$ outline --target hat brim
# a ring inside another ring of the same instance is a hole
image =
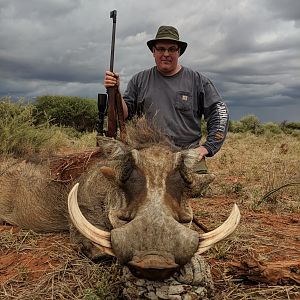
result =
[[[164,38],[160,38],[156,39],[150,40],[147,42],[147,45],[151,52],[153,52],[153,47],[157,41],[164,40],[174,41],[174,42],[178,43],[178,44],[180,48],[180,55],[178,56],[181,56],[185,51],[187,47],[187,43],[185,42],[179,41],[174,39],[166,38],[168,39]]]

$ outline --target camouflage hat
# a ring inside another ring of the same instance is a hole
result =
[[[185,52],[187,45],[187,43],[179,40],[179,34],[176,28],[171,26],[160,26],[157,32],[155,39],[149,40],[147,43],[147,45],[152,53],[153,49],[153,46],[155,46],[155,43],[160,40],[165,40],[176,41],[178,44],[180,48],[180,55],[181,55]]]

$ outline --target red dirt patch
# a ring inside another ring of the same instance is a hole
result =
[[[250,281],[254,283],[283,284],[300,284],[300,215],[296,213],[281,215],[269,212],[256,212],[243,209],[243,205],[239,205],[241,212],[241,221],[235,233],[231,236],[233,247],[220,259],[210,259],[215,280],[220,280],[224,271],[235,279],[241,279]],[[217,197],[215,198],[206,198],[192,201],[193,209],[201,215],[202,222],[211,230],[218,226],[229,214],[233,201],[226,198]],[[209,223],[214,223],[219,222],[213,226]],[[206,212],[201,214],[201,210]]]
[[[68,237],[63,237],[60,235],[37,235],[34,239],[30,241],[30,245],[27,244],[22,246],[23,242],[27,239],[32,239],[32,237],[27,237],[26,234],[19,239],[16,239],[13,245],[8,245],[7,249],[0,249],[0,283],[13,279],[18,280],[36,280],[55,269],[60,263],[59,258],[53,255],[61,245],[68,243]],[[2,236],[6,234],[8,236],[17,236],[21,231],[18,227],[4,225],[0,227],[0,232]]]

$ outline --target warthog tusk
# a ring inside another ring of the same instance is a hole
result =
[[[94,246],[101,250],[103,252],[109,255],[114,256],[115,256],[114,251],[113,253],[112,248],[108,248],[101,245],[97,243],[94,243],[93,241]]]
[[[74,225],[79,231],[83,235],[90,240],[100,249],[104,252],[110,255],[114,256],[110,240],[111,236],[109,232],[104,231],[92,225],[82,214],[78,205],[77,198],[77,194],[79,183],[76,183],[70,192],[68,196],[68,209],[70,217]]]
[[[233,208],[227,220],[220,226],[214,230],[200,235],[200,242],[199,247],[197,251],[198,255],[206,251],[210,248],[216,243],[224,239],[230,235],[236,228],[239,223],[240,219],[240,212],[238,207],[235,203],[233,207]]]

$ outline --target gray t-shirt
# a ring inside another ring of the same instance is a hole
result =
[[[220,148],[225,138],[227,132],[228,118],[227,109],[215,87],[210,80],[201,74],[183,66],[178,73],[172,76],[164,76],[154,67],[138,73],[132,77],[123,96],[128,108],[129,116],[144,114],[147,120],[150,120],[172,140],[177,147],[184,148],[193,148],[198,146],[202,135],[201,133],[200,122],[202,114],[207,122],[208,135],[206,141],[203,145],[209,150],[209,156],[214,155]]]

